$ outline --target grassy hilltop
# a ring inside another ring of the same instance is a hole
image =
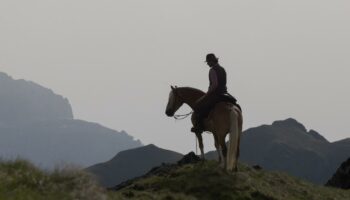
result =
[[[267,172],[263,170],[256,170],[250,167],[240,164],[238,173],[228,173],[222,170],[215,161],[207,161],[194,164],[186,165],[161,175],[157,176],[153,176],[139,180],[113,194],[114,199],[165,199],[169,200],[174,199],[223,200],[227,199],[242,200],[329,200],[350,200],[350,191],[324,187],[315,185],[290,176],[284,173],[271,172]]]
[[[76,170],[63,170],[50,173],[44,172],[39,170],[26,161],[0,162],[0,200],[5,199],[45,200],[84,199],[91,200],[118,199],[164,199],[168,200],[177,199],[212,199],[219,200],[223,199],[262,200],[297,200],[301,199],[310,200],[314,199],[317,200],[350,200],[350,191],[324,187],[311,184],[282,173],[268,172],[251,168],[244,165],[240,165],[238,173],[228,173],[222,170],[215,161],[208,161],[173,167],[157,175],[151,176],[144,178],[138,179],[119,191],[108,191],[97,185],[91,176],[84,172]]]

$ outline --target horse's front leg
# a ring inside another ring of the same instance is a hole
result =
[[[213,134],[215,145],[216,150],[218,154],[218,159],[219,165],[222,161],[221,150],[219,147],[218,137],[213,133]]]
[[[198,140],[199,146],[201,153],[201,159],[204,160],[205,159],[204,156],[204,147],[203,143],[202,134],[200,133],[196,133],[196,136]]]

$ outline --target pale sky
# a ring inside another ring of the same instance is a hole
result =
[[[228,75],[228,90],[239,100],[244,112],[244,129],[291,117],[295,118],[309,129],[314,129],[331,141],[342,139],[349,137],[350,96],[349,92],[350,80],[350,0],[344,0],[229,0],[225,1],[193,0],[123,0],[0,0],[0,71],[5,72],[17,79],[31,80],[51,89],[69,99],[73,107],[75,118],[96,122],[117,130],[124,130],[145,144],[153,143],[161,147],[185,153],[195,149],[195,137],[189,130],[191,126],[189,119],[176,122],[164,114],[170,88],[170,84],[195,87],[204,90],[208,88],[208,68],[203,61],[207,53],[214,52],[219,58]],[[213,140],[211,135],[206,135],[205,150],[213,149]],[[191,110],[185,107],[179,111],[180,115]]]

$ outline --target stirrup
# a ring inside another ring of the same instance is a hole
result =
[[[194,126],[194,127],[191,128],[191,132],[196,133],[202,133],[205,131],[199,128]]]

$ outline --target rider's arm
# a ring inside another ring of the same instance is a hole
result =
[[[210,94],[214,92],[218,86],[218,79],[216,73],[216,71],[212,69],[211,69],[209,73],[209,79],[210,77],[211,84],[208,91],[208,94]]]

